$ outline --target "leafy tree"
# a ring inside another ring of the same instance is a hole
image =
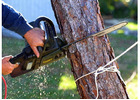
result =
[[[101,11],[103,16],[104,15],[112,15],[112,17],[119,18],[132,18],[137,19],[137,0],[99,0]]]

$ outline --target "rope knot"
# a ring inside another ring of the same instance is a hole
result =
[[[103,71],[104,69],[102,66],[98,68],[97,71]]]

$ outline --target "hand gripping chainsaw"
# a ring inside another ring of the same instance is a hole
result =
[[[54,26],[53,22],[49,19],[45,17],[39,17],[34,21],[30,23],[33,27],[38,27],[44,30],[45,32],[45,37],[44,46],[42,47],[37,47],[40,54],[40,56],[38,59],[35,55],[28,43],[26,44],[25,48],[23,48],[22,52],[19,54],[10,59],[10,61],[12,64],[19,63],[19,67],[18,67],[15,69],[13,71],[10,75],[12,76],[10,77],[16,77],[18,76],[26,73],[39,68],[41,66],[51,63],[60,59],[66,56],[66,51],[67,51],[69,46],[83,40],[88,38],[91,37],[95,36],[99,37],[111,32],[120,28],[126,25],[128,23],[126,22],[122,22],[96,33],[88,35],[85,37],[81,39],[75,41],[71,43],[67,44],[66,41],[65,41],[56,35],[55,27]],[[43,22],[43,26],[42,24]]]

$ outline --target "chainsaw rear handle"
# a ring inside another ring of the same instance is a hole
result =
[[[8,61],[11,61],[9,62],[13,64],[20,63],[21,62],[24,56],[23,52],[22,54],[21,52],[20,54],[15,56]]]
[[[17,62],[18,57],[16,56],[14,57],[9,60],[10,62],[10,63],[14,64],[18,63]]]

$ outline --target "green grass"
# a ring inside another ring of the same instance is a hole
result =
[[[134,99],[138,99],[138,74],[137,74],[132,81],[127,84],[126,87],[127,90],[129,94],[130,98]]]
[[[2,54],[3,56],[8,55],[16,55],[16,54],[21,52],[22,48],[26,45],[24,45],[24,40],[15,39],[11,38],[7,38],[3,37],[2,40]]]
[[[131,30],[138,30],[138,24],[134,22],[130,22],[125,26]]]
[[[79,99],[80,97],[77,91],[76,86],[71,70],[71,66],[67,58],[63,58],[63,59],[45,66],[44,66],[37,70],[18,77],[16,78],[12,78],[8,75],[3,77],[5,77],[6,78],[8,87],[8,94],[7,98],[10,99],[58,99]],[[118,63],[120,67],[121,74],[124,80],[127,80],[131,75],[137,68],[137,46],[130,51],[118,60]],[[137,41],[137,38],[132,36],[128,36],[121,34],[114,35],[109,34],[110,42],[111,40],[111,45],[114,49],[115,53],[116,56],[123,52],[123,51],[131,45],[136,41]],[[20,52],[24,46],[24,42],[25,41],[16,39],[3,37],[2,42],[2,54],[3,56],[10,55],[14,55]],[[130,97],[132,99],[138,98],[137,91],[137,74],[136,76],[132,81],[127,84],[127,90]],[[3,86],[2,91],[4,92],[4,85],[1,86]],[[2,95],[4,98],[4,94],[3,92]]]
[[[76,89],[76,85],[73,77],[66,74],[67,75],[64,75],[60,78],[59,87],[58,89],[61,90],[74,89]]]

